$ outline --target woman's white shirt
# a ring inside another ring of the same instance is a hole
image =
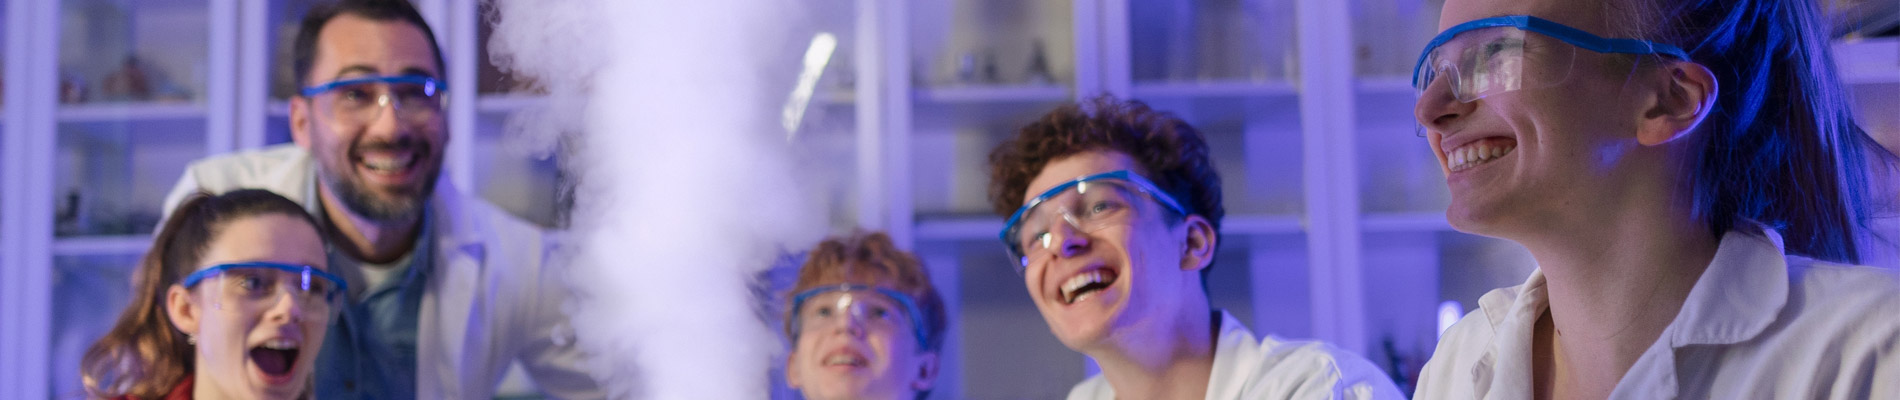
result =
[[[1757,233],[1733,231],[1722,236],[1715,258],[1693,287],[1680,312],[1614,388],[1611,399],[1716,398],[1773,398],[1900,399],[1900,281],[1892,270],[1834,264],[1784,254],[1780,235],[1764,228]],[[1535,270],[1523,285],[1494,290],[1479,299],[1480,306],[1447,331],[1421,375],[1415,399],[1531,399],[1533,392],[1531,354],[1533,326],[1549,306],[1543,274]]]
[[[1205,398],[1209,400],[1258,399],[1404,399],[1402,394],[1383,371],[1364,358],[1318,341],[1289,341],[1271,335],[1258,341],[1252,332],[1226,311],[1219,311],[1221,317],[1216,345],[1215,357]],[[1071,400],[1112,400],[1118,397],[1103,375],[1097,374],[1074,386],[1067,398]]]

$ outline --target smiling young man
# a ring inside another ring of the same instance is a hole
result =
[[[209,158],[192,164],[167,199],[167,211],[191,192],[219,193],[242,188],[264,188],[303,204],[320,222],[330,241],[329,266],[353,288],[328,333],[316,366],[316,398],[489,398],[511,363],[520,362],[543,392],[559,398],[601,398],[598,386],[581,368],[581,358],[559,307],[566,293],[543,264],[549,252],[542,231],[476,198],[465,196],[439,179],[449,136],[443,108],[446,96],[441,51],[425,21],[413,6],[403,0],[348,0],[314,7],[303,19],[294,47],[294,66],[301,90],[289,101],[293,144]]]
[[[990,154],[992,205],[1008,219],[1002,235],[1030,294],[1055,336],[1068,347],[1096,359],[1103,372],[1073,387],[1069,399],[1115,399],[1402,398],[1393,383],[1368,361],[1319,342],[1288,341],[1270,336],[1259,340],[1233,316],[1210,305],[1204,283],[1220,238],[1219,226],[1223,211],[1219,178],[1203,137],[1184,121],[1136,102],[1105,97],[1060,107],[1025,128]]]

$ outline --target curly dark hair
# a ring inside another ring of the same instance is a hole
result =
[[[1106,94],[1083,102],[1066,104],[1048,113],[1021,129],[1016,137],[999,145],[989,156],[991,177],[988,196],[997,215],[1008,216],[1024,204],[1027,185],[1053,160],[1089,151],[1108,151],[1126,154],[1139,165],[1138,172],[1190,208],[1187,213],[1205,218],[1214,229],[1217,245],[1224,210],[1219,176],[1212,162],[1208,146],[1202,134],[1186,122],[1170,113],[1157,110],[1138,100],[1122,100]],[[1203,286],[1209,271],[1212,267],[1202,269]]]

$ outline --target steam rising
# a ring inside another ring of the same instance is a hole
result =
[[[616,398],[765,399],[769,364],[780,343],[754,313],[747,281],[784,250],[805,248],[823,234],[827,225],[820,210],[802,194],[781,120],[786,92],[800,67],[796,55],[804,44],[788,40],[787,2],[746,0],[641,1],[624,0],[496,0],[491,18],[499,18],[490,47],[497,65],[534,81],[550,93],[549,106],[520,115],[510,124],[531,145],[550,146],[563,136],[569,142],[562,169],[578,181],[567,249],[567,281],[576,293],[568,308],[580,346],[590,354],[590,367]]]

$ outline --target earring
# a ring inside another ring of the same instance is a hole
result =
[[[193,335],[188,334],[187,337],[187,341],[189,345],[194,345],[195,347],[196,341],[195,336]]]

